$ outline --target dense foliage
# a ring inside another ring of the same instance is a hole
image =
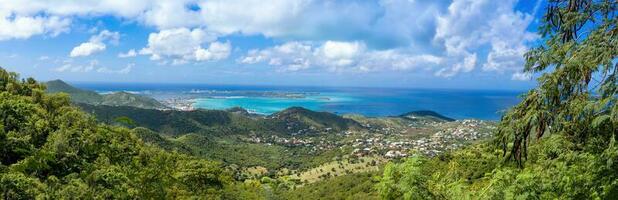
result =
[[[19,80],[17,75],[0,69],[0,199],[26,199],[43,198],[56,199],[68,197],[80,199],[119,199],[141,198],[150,199],[199,197],[210,199],[244,197],[258,197],[260,193],[255,187],[249,184],[235,184],[230,173],[219,163],[192,157],[179,153],[167,152],[155,147],[146,145],[129,129],[98,124],[93,117],[70,105],[68,96],[64,94],[44,94],[45,86],[32,79]]]
[[[525,70],[529,72],[546,72],[538,78],[539,86],[524,95],[523,101],[505,114],[498,129],[496,141],[480,144],[460,151],[434,158],[413,157],[400,164],[391,164],[385,168],[383,179],[379,185],[380,195],[386,199],[592,199],[615,199],[618,195],[618,146],[615,141],[618,134],[617,74],[618,34],[618,2],[611,0],[550,0],[540,31],[544,43],[526,53],[527,62]]]
[[[362,199],[364,200],[379,199],[375,185],[378,179],[376,172],[370,173],[365,172],[363,173],[358,173],[336,177],[315,183],[310,184],[299,187],[293,190],[283,191],[278,194],[282,199],[341,199],[358,200]]]

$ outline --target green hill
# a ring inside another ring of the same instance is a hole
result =
[[[246,191],[258,191],[261,187],[247,185],[234,181],[230,171],[217,162],[206,160],[175,152],[165,151],[153,145],[145,145],[133,131],[125,128],[97,123],[94,118],[71,105],[67,95],[45,94],[44,85],[37,83],[34,79],[20,80],[16,74],[7,72],[0,68],[0,199],[167,199],[171,198],[184,199],[248,199]],[[142,135],[148,135],[155,141],[165,141],[144,130]]]
[[[51,93],[57,93],[62,92],[66,93],[70,95],[73,102],[93,104],[99,104],[103,100],[103,96],[93,91],[83,90],[72,86],[61,80],[54,80],[45,83],[47,88],[46,92]]]
[[[270,116],[271,122],[277,124],[279,128],[284,128],[289,132],[298,134],[311,133],[330,130],[335,131],[341,131],[351,129],[362,129],[361,125],[355,121],[332,113],[312,111],[301,107],[292,107],[276,113]]]
[[[282,134],[315,133],[323,131],[342,131],[352,129],[362,129],[358,122],[331,113],[323,112],[317,112],[298,107],[293,107],[267,117],[261,116],[246,115],[246,113],[220,110],[210,110],[200,109],[192,111],[160,110],[145,109],[127,106],[116,106],[81,104],[77,104],[85,111],[93,114],[100,120],[107,123],[114,123],[116,118],[121,117],[127,117],[133,120],[138,126],[142,126],[164,134],[175,135],[200,132],[210,134],[221,135],[259,133],[268,135],[273,134]]]
[[[220,110],[204,110],[200,109],[192,111],[160,110],[146,109],[127,106],[113,106],[85,104],[77,104],[83,110],[96,116],[100,121],[108,123],[114,123],[116,118],[121,117],[127,117],[133,120],[139,126],[145,127],[158,132],[169,135],[178,135],[199,132],[205,134],[223,135],[234,134],[242,134],[247,133],[251,130],[267,130],[258,121],[243,115]]]
[[[61,80],[54,80],[45,83],[47,88],[46,92],[51,93],[58,93],[62,92],[70,95],[72,101],[76,103],[82,103],[96,105],[121,106],[129,106],[141,108],[152,109],[165,109],[166,106],[154,99],[149,97],[133,94],[125,92],[118,92],[110,94],[102,95],[97,93],[93,91],[85,90],[74,87]]]
[[[133,94],[125,92],[118,92],[110,94],[103,95],[103,99],[100,103],[101,105],[118,106],[129,106],[141,108],[156,109],[161,109],[166,108],[166,106],[154,99],[149,97]]]
[[[403,114],[398,117],[400,117],[412,120],[423,120],[427,121],[444,122],[455,121],[454,119],[447,117],[433,111],[425,110],[420,110],[418,111],[414,111]]]

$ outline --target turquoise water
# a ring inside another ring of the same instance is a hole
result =
[[[197,108],[216,109],[226,109],[234,107],[242,107],[246,109],[250,112],[261,114],[271,114],[293,106],[298,106],[314,110],[322,110],[323,107],[330,104],[343,103],[352,103],[358,100],[339,94],[333,93],[326,93],[328,94],[308,95],[303,98],[292,98],[270,97],[259,97],[241,96],[200,98],[195,100],[195,104],[192,105]]]
[[[340,114],[354,113],[369,116],[393,116],[416,110],[431,110],[452,118],[461,119],[475,118],[473,119],[498,120],[502,111],[516,104],[521,100],[517,97],[523,91],[465,90],[437,89],[360,88],[333,88],[309,87],[257,86],[212,85],[190,84],[147,84],[115,83],[106,84],[96,83],[74,84],[79,87],[100,92],[121,91],[129,91],[153,97],[160,100],[174,98],[195,99],[194,107],[208,109],[224,109],[239,106],[256,113],[269,114],[294,106],[299,106],[318,111],[325,111]],[[298,95],[305,98],[289,98],[288,94]]]

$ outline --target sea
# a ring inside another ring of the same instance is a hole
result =
[[[298,106],[317,111],[325,111],[340,114],[359,114],[371,117],[394,116],[400,115],[408,112],[422,110],[430,110],[455,119],[466,119],[499,120],[503,112],[520,101],[519,95],[525,91],[493,90],[435,89],[381,88],[339,87],[264,86],[218,85],[196,84],[161,84],[139,83],[73,83],[75,87],[106,93],[122,91],[149,96],[161,101],[173,99],[191,100],[194,108],[213,109],[226,109],[234,107],[242,107],[253,113],[268,115],[293,106]]]

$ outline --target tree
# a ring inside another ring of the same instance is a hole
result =
[[[242,191],[244,196],[261,196],[260,188],[238,185],[233,181],[231,173],[217,162],[201,159],[175,152],[167,152],[156,146],[145,145],[134,132],[126,128],[97,123],[94,117],[71,105],[69,97],[65,94],[44,94],[45,87],[32,79],[20,80],[17,74],[8,72],[0,68],[0,199],[61,199],[65,198],[88,199],[168,199],[180,198],[219,199],[228,191]],[[130,124],[131,120],[127,118],[120,121]]]
[[[521,166],[528,155],[528,146],[531,141],[540,139],[546,134],[564,134],[575,142],[583,144],[591,140],[603,141],[606,147],[609,143],[610,139],[618,134],[617,73],[618,64],[616,60],[618,52],[618,2],[614,0],[550,0],[539,30],[542,37],[543,43],[532,49],[525,55],[526,63],[524,71],[528,73],[546,72],[538,78],[538,87],[529,91],[524,97],[522,101],[503,116],[498,131],[498,139],[508,160],[514,160]]]

